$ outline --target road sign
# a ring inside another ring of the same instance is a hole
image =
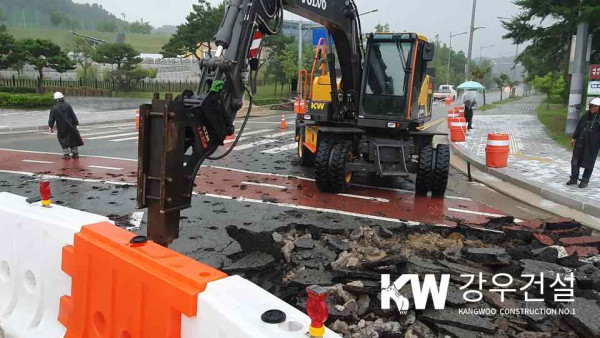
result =
[[[588,85],[588,96],[600,96],[600,81],[590,81]]]
[[[600,80],[600,64],[590,65],[590,79],[593,80]]]

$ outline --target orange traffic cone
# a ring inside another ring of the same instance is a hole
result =
[[[286,127],[286,122],[285,113],[282,114],[281,124],[281,128],[282,130],[286,130],[287,126]]]
[[[140,117],[139,110],[136,110],[135,115],[135,130],[139,130],[140,128]]]

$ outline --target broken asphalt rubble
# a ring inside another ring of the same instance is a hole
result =
[[[294,224],[280,228],[273,232],[258,232],[233,226],[227,228],[228,234],[239,243],[243,251],[230,256],[232,263],[221,268],[226,272],[240,274],[293,305],[304,311],[307,297],[305,287],[315,284],[329,288],[328,308],[330,313],[327,325],[343,337],[522,337],[600,337],[600,238],[574,221],[566,219],[514,223],[512,219],[501,219],[476,227],[461,225],[455,228],[407,225],[389,229],[381,225],[350,230],[320,228],[314,225]],[[393,301],[390,310],[381,309],[381,274],[390,274],[392,282],[402,274],[434,274],[439,279],[440,274],[451,274],[445,310],[435,310],[430,299],[425,310],[416,310],[410,284],[397,291],[409,300],[410,306],[407,315],[400,315]],[[539,276],[542,272],[547,283],[543,295],[541,288],[534,286],[528,290],[531,298],[539,298],[540,302],[526,302],[523,292],[506,292],[504,302],[498,293],[486,291],[495,287],[491,277],[501,273],[514,277],[512,288],[526,286],[528,280],[521,275],[532,274]],[[562,276],[574,272],[574,303],[554,302],[554,289],[549,287],[558,275]],[[459,309],[522,309],[531,307],[549,309],[571,308],[576,312],[564,315],[520,313],[492,314],[484,311],[474,314],[459,313]],[[461,274],[480,274],[487,280],[481,302],[468,302],[462,297],[465,290],[478,290],[476,282],[463,291],[459,291],[468,281]]]

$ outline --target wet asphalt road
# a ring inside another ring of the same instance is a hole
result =
[[[219,268],[231,261],[229,257],[241,251],[239,244],[230,238],[225,231],[225,227],[233,225],[258,231],[272,231],[278,228],[295,224],[314,225],[335,228],[355,228],[366,225],[406,226],[389,219],[401,217],[385,209],[385,203],[396,203],[404,221],[427,222],[433,213],[446,220],[463,215],[463,221],[479,223],[493,217],[469,214],[470,209],[485,214],[492,210],[501,215],[515,216],[521,219],[548,218],[550,215],[513,200],[477,183],[469,183],[464,175],[452,170],[446,199],[416,199],[409,191],[414,189],[413,179],[378,180],[368,177],[360,178],[359,183],[367,185],[400,190],[392,192],[381,189],[369,189],[357,187],[349,192],[352,196],[334,196],[312,191],[313,169],[297,166],[292,113],[288,115],[288,130],[279,130],[280,115],[253,119],[248,125],[245,136],[231,156],[221,161],[204,163],[219,168],[203,168],[200,172],[199,196],[193,197],[193,207],[182,212],[181,237],[172,246],[175,250]],[[19,195],[34,196],[39,192],[35,177],[13,173],[22,172],[72,176],[77,180],[52,179],[53,198],[55,203],[107,216],[120,225],[127,226],[129,217],[135,210],[136,189],[132,186],[93,182],[89,179],[134,183],[135,179],[134,170],[137,147],[133,126],[124,123],[80,128],[86,144],[81,150],[82,155],[103,156],[117,159],[86,158],[81,161],[105,161],[96,163],[101,168],[78,169],[86,175],[60,169],[74,164],[61,162],[55,154],[60,151],[55,136],[44,133],[0,136],[0,148],[21,150],[0,153],[0,191],[8,191]],[[288,175],[304,185],[304,191],[297,190],[287,188],[280,192],[276,186],[288,184]],[[437,105],[435,114],[444,114],[446,107]],[[251,181],[240,184],[232,183],[235,179]],[[461,210],[460,214],[448,211],[450,207]],[[355,200],[366,196],[380,200]],[[359,207],[373,211],[354,212]],[[144,221],[138,232],[144,234]],[[264,182],[276,182],[270,187]]]

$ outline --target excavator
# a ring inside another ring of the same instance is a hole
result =
[[[321,191],[334,193],[348,189],[355,174],[375,173],[381,176],[405,176],[416,172],[416,193],[443,196],[447,185],[449,166],[449,147],[442,145],[432,148],[432,139],[437,133],[428,131],[423,127],[431,118],[433,78],[427,75],[427,63],[433,60],[434,45],[417,33],[397,33],[369,34],[365,44],[357,7],[354,0],[230,0],[226,6],[224,17],[214,39],[217,48],[214,56],[200,60],[200,83],[196,91],[186,90],[175,97],[168,93],[163,100],[156,92],[151,103],[140,106],[137,201],[138,209],[148,208],[148,238],[166,247],[179,236],[181,210],[191,207],[192,196],[198,171],[205,160],[218,160],[230,154],[242,135],[252,109],[252,94],[259,66],[259,54],[255,50],[257,37],[280,34],[285,10],[323,25],[327,30],[326,62],[330,79],[321,82],[329,85],[328,97],[310,103],[310,114],[305,114],[298,131],[300,150],[308,149],[301,156],[307,164],[314,159],[316,182]],[[216,155],[217,148],[224,145],[225,137],[235,134],[234,121],[246,95],[250,103],[236,139],[223,154]]]

